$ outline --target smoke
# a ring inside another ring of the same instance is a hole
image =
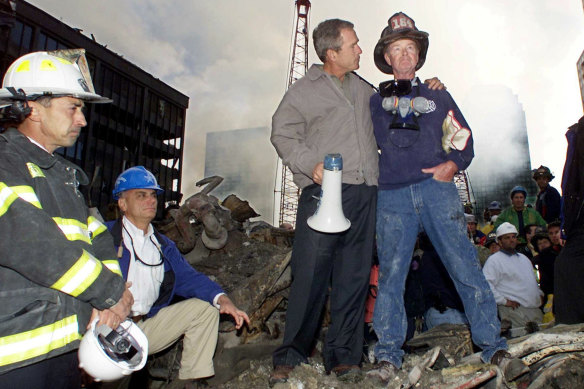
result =
[[[270,129],[266,127],[245,129],[207,133],[205,167],[205,176],[219,175],[225,179],[211,194],[223,200],[230,194],[235,194],[243,200],[247,200],[260,216],[262,220],[272,223],[273,219],[274,191],[274,181],[276,173],[276,164],[277,158],[276,153],[269,140]]]
[[[575,64],[584,46],[583,13],[580,1],[558,0],[551,2],[452,0],[425,2],[372,0],[365,2],[344,2],[341,7],[335,0],[312,1],[310,31],[322,20],[337,17],[354,22],[363,52],[359,74],[375,84],[391,77],[380,72],[373,63],[373,49],[390,16],[401,9],[414,19],[418,28],[430,33],[430,46],[425,65],[418,73],[422,79],[437,76],[445,83],[465,114],[477,141],[477,157],[470,170],[473,175],[488,176],[481,169],[504,171],[505,158],[514,148],[504,128],[516,118],[492,109],[495,100],[483,100],[476,110],[462,101],[462,96],[479,96],[483,93],[470,91],[473,85],[496,82],[511,88],[525,110],[524,126],[528,128],[534,165],[547,164],[559,178],[562,170],[566,144],[563,133],[583,114]],[[98,41],[190,97],[190,106],[187,112],[182,188],[186,197],[195,192],[194,182],[204,177],[206,132],[269,126],[271,117],[285,90],[294,17],[294,0],[276,1],[249,0],[244,2],[232,0],[206,1],[106,0],[98,1],[76,0],[29,0],[35,5],[73,27],[82,28],[88,37],[92,32]],[[501,140],[493,146],[489,139],[479,139],[485,134],[495,134]],[[309,41],[309,62],[318,62]],[[500,149],[499,153],[488,154],[482,148],[486,149]],[[485,108],[492,114],[480,115]]]
[[[475,156],[468,170],[468,174],[477,204],[478,211],[491,201],[496,200],[509,205],[508,193],[514,185],[521,185],[527,187],[531,199],[536,193],[535,185],[531,178],[529,146],[525,115],[522,104],[510,88],[499,85],[481,85],[472,87],[461,105],[463,113],[472,130],[473,135]]]

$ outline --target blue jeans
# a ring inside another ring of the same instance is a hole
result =
[[[439,325],[447,323],[450,324],[464,324],[468,325],[468,321],[465,314],[456,309],[447,307],[445,311],[442,313],[435,308],[431,307],[424,314],[424,324],[426,329],[429,330]]]
[[[430,178],[415,184],[392,190],[382,190],[378,191],[377,216],[377,244],[380,267],[378,292],[373,319],[374,328],[379,339],[374,351],[377,361],[387,361],[400,368],[404,352],[401,348],[405,339],[407,325],[404,301],[405,283],[417,236],[421,230],[426,232],[452,279],[464,305],[466,315],[470,324],[473,342],[482,349],[481,359],[487,363],[498,349],[507,349],[506,340],[500,337],[500,323],[497,317],[497,307],[489,286],[480,268],[475,250],[466,235],[466,225],[462,208],[456,187],[453,182],[443,182]]]

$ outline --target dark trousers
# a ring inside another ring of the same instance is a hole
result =
[[[0,375],[0,389],[17,389],[21,388],[26,389],[79,389],[81,386],[81,377],[78,360],[77,351],[73,351],[68,353],[51,358],[23,367],[8,372]]]
[[[331,322],[326,337],[323,354],[325,365],[327,371],[340,364],[359,364],[362,356],[365,301],[368,289],[374,243],[377,188],[373,186],[342,184],[343,212],[351,222],[351,227],[345,232],[333,234],[322,233],[312,230],[307,224],[307,219],[315,212],[318,201],[312,196],[320,196],[320,186],[314,184],[303,189],[298,206],[295,236],[291,262],[293,280],[289,296],[283,345],[273,353],[273,366],[305,364],[313,346],[320,324],[328,288],[331,287],[330,299]]]
[[[580,230],[570,235],[555,262],[554,271],[554,298],[553,303],[556,322],[564,324],[574,324],[584,322],[584,230]]]

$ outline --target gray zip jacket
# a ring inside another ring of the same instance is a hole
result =
[[[343,160],[343,183],[377,186],[378,174],[378,155],[376,141],[374,136],[369,105],[370,96],[374,93],[374,89],[352,73],[347,73],[345,77],[349,77],[349,86],[354,104],[349,101],[328,74],[316,65],[312,65],[305,76],[297,81],[289,88],[272,118],[272,127],[271,140],[284,164],[292,170],[294,182],[300,189],[313,184],[312,173],[316,164],[323,161],[326,154],[333,153],[341,153]]]

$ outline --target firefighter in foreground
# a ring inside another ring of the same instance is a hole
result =
[[[135,300],[131,314],[132,318],[142,330],[148,339],[148,353],[153,354],[168,348],[183,336],[183,347],[179,373],[181,387],[188,388],[195,387],[201,379],[214,375],[213,359],[218,337],[219,313],[233,316],[237,330],[250,321],[248,315],[236,307],[219,285],[203,274],[196,271],[184,258],[171,240],[154,229],[151,222],[156,216],[158,200],[157,195],[163,192],[152,173],[140,165],[123,171],[116,180],[113,194],[123,215],[121,219],[106,224],[113,236],[124,278],[130,281]],[[176,296],[183,297],[182,301],[173,303]]]
[[[85,103],[103,103],[112,101],[95,94],[82,49],[55,52],[39,52],[28,54],[16,60],[7,71],[0,94],[0,104],[4,106],[3,115],[6,130],[0,134],[0,388],[80,388],[81,381],[76,350],[92,315],[99,314],[101,322],[115,329],[128,315],[134,299],[122,278],[111,237],[104,225],[91,216],[77,185],[88,183],[88,178],[80,168],[54,153],[57,148],[73,146],[86,122],[82,109]]]

